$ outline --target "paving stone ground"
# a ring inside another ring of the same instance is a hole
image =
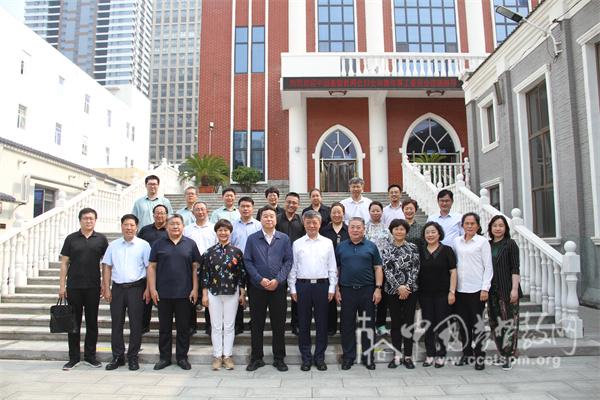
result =
[[[0,399],[87,399],[119,400],[156,399],[220,399],[261,398],[300,399],[318,398],[355,399],[383,398],[394,399],[497,399],[501,400],[516,399],[578,399],[587,400],[600,398],[600,357],[592,356],[553,358],[521,358],[511,371],[503,371],[498,366],[488,365],[484,371],[476,371],[471,367],[448,366],[442,369],[424,368],[419,365],[413,371],[402,368],[391,370],[378,363],[376,371],[369,371],[361,366],[354,366],[350,371],[343,371],[336,365],[329,365],[329,370],[324,372],[314,370],[301,372],[298,365],[290,365],[290,370],[282,374],[269,365],[254,372],[246,372],[244,366],[238,366],[232,371],[211,371],[208,365],[194,365],[191,371],[184,371],[175,365],[160,371],[153,371],[151,364],[142,364],[140,371],[132,372],[123,367],[113,371],[92,368],[82,363],[70,372],[61,371],[62,362],[6,360],[0,361]]]

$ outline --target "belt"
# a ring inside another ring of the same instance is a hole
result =
[[[296,281],[299,283],[308,283],[312,284],[323,283],[329,283],[329,279],[327,278],[321,278],[317,279],[297,279]]]
[[[349,285],[347,286],[345,285],[340,287],[350,289],[352,289],[356,290],[364,288],[372,287],[375,285],[364,285],[360,286],[354,285],[355,286]]]
[[[129,288],[145,286],[146,284],[146,278],[143,278],[139,280],[134,282],[120,284],[113,281],[113,286],[122,288],[126,289]]]

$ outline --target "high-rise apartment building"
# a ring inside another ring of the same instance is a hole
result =
[[[154,0],[154,8],[151,80],[151,104],[150,163],[157,163],[164,157],[173,162],[180,163],[189,155],[197,152],[198,110],[198,97],[199,77],[201,0]]]
[[[109,86],[133,84],[146,95],[149,94],[152,9],[152,0],[27,0],[25,7],[25,24],[45,39],[101,84]]]

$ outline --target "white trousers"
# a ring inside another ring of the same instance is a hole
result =
[[[235,320],[237,312],[239,299],[239,295],[236,290],[236,294],[230,295],[221,295],[215,296],[208,292],[210,317],[211,323],[211,339],[213,346],[213,353],[214,357],[231,357],[232,353],[235,334]]]

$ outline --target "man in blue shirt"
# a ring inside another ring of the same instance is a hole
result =
[[[106,365],[106,370],[113,370],[125,364],[124,356],[125,348],[123,337],[123,330],[126,308],[129,318],[130,336],[127,357],[130,370],[139,370],[138,355],[141,345],[143,312],[145,303],[151,302],[146,282],[146,272],[151,246],[144,240],[136,237],[138,218],[132,214],[126,214],[121,219],[121,229],[123,237],[115,240],[110,243],[102,261],[103,267],[103,291],[105,300],[110,303],[111,319],[111,345],[113,358],[111,362]]]
[[[367,329],[371,331],[368,335],[364,331],[362,335],[362,345],[363,351],[370,349],[374,343],[369,342],[368,336],[374,338],[374,320],[375,306],[381,301],[383,280],[382,260],[376,245],[364,237],[365,231],[365,221],[360,217],[351,217],[348,228],[350,239],[342,242],[335,249],[337,263],[339,270],[339,286],[336,292],[336,300],[341,306],[340,321],[343,353],[341,366],[343,370],[349,370],[357,357],[356,350],[356,323],[357,313],[361,315],[365,314],[367,318]],[[374,370],[375,366],[372,356],[368,357],[363,352],[360,359],[367,369]]]
[[[153,217],[152,219],[153,210],[158,204],[162,204],[166,206],[168,214],[172,214],[173,210],[170,201],[166,198],[158,195],[160,179],[157,175],[150,175],[145,178],[145,184],[147,192],[147,195],[143,196],[135,201],[132,212],[139,220],[139,226],[143,227],[153,223]]]
[[[191,224],[195,223],[196,219],[193,213],[193,207],[197,200],[197,190],[195,186],[189,186],[184,190],[184,194],[186,203],[186,205],[182,208],[175,212],[183,217],[185,226],[191,225]]]
[[[176,332],[176,355],[177,363],[182,369],[187,370],[192,369],[187,357],[189,349],[190,330],[190,303],[196,304],[198,296],[197,269],[202,259],[196,244],[193,240],[183,236],[184,223],[181,215],[175,214],[167,219],[167,229],[168,237],[159,239],[153,244],[149,258],[148,279],[148,285],[153,302],[158,307],[159,317],[159,343],[160,361],[153,367],[157,371],[171,365],[172,345],[172,326],[173,316],[175,316]]]
[[[287,303],[286,298],[286,280],[292,266],[293,258],[291,243],[289,237],[285,234],[275,230],[277,216],[275,207],[268,205],[261,209],[261,231],[249,235],[244,252],[244,261],[248,276],[248,292],[252,322],[251,329],[251,356],[247,371],[253,371],[265,365],[263,358],[263,338],[266,314],[268,307],[272,331],[273,366],[280,371],[287,371],[288,368],[284,361],[285,355],[285,338],[284,333]]]

